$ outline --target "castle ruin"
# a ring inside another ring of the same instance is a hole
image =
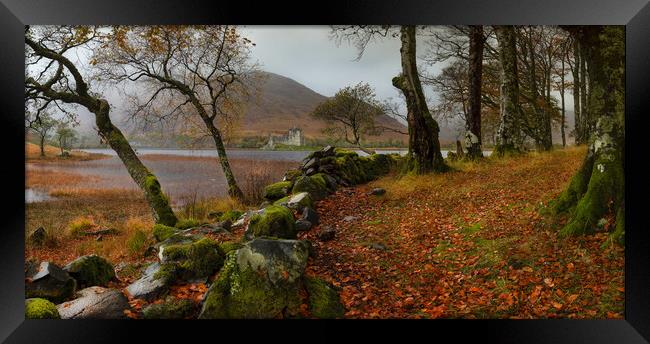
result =
[[[301,129],[296,127],[292,127],[294,128],[289,129],[287,134],[282,135],[274,134],[269,134],[268,143],[261,149],[275,149],[275,145],[278,144],[288,145],[295,146],[304,146],[304,138],[303,133]]]

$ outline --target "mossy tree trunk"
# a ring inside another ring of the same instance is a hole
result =
[[[579,45],[580,65],[580,109],[581,119],[582,137],[581,144],[588,143],[591,129],[589,125],[590,124],[588,104],[588,95],[587,86],[589,82],[587,71],[586,51],[587,47],[583,47],[583,43],[579,42],[578,47]]]
[[[482,149],[481,128],[481,98],[482,70],[484,43],[483,26],[470,26],[469,43],[469,98],[468,102],[469,112],[466,118],[466,137],[465,144],[467,151],[467,157],[471,159],[479,158],[483,157]]]
[[[416,42],[415,27],[409,25],[400,27],[401,46],[400,50],[402,69],[402,73],[392,79],[392,85],[401,90],[405,97],[407,108],[407,117],[409,136],[409,150],[405,168],[405,172],[409,173],[422,174],[430,172],[442,172],[447,170],[440,149],[438,124],[431,115],[428,109],[417,70],[416,59]]]
[[[624,106],[625,35],[623,27],[582,26],[566,28],[580,41],[589,73],[590,85],[588,114],[596,121],[594,128],[590,134],[588,152],[582,167],[556,202],[555,209],[558,213],[567,212],[571,215],[568,223],[561,231],[561,235],[571,235],[591,233],[595,230],[600,219],[611,216],[617,220],[615,235],[617,240],[622,240],[624,233]]]
[[[243,200],[244,196],[236,181],[235,177],[230,166],[224,144],[220,132],[213,123],[213,119],[202,115],[204,122],[208,128],[215,143],[215,145],[218,155],[218,159],[227,181],[228,185],[228,195],[234,199]]]
[[[575,38],[573,41],[573,53],[574,63],[571,69],[573,78],[573,86],[574,116],[574,132],[575,140],[576,144],[583,144],[583,131],[581,123],[581,117],[580,94],[581,84],[580,65],[581,61],[579,51],[579,46],[578,42]]]
[[[523,148],[523,141],[520,127],[522,114],[519,102],[519,86],[517,72],[517,53],[514,27],[510,26],[496,26],[495,31],[497,35],[499,50],[499,58],[501,66],[501,85],[500,89],[501,103],[501,114],[494,153],[499,156],[522,152]]]
[[[101,136],[117,154],[124,164],[132,178],[143,191],[146,199],[153,212],[156,222],[171,226],[176,225],[177,219],[170,206],[169,201],[162,191],[157,178],[144,165],[137,156],[124,136],[118,128],[113,125],[109,117],[110,107],[107,101],[90,95],[88,86],[74,64],[64,56],[26,37],[26,44],[33,49],[38,56],[55,61],[60,65],[56,74],[47,82],[42,84],[29,76],[26,80],[26,87],[37,97],[54,101],[82,105],[95,115],[97,127]],[[59,92],[51,87],[58,81],[64,80],[63,66],[69,71],[75,82],[74,90],[67,89]]]

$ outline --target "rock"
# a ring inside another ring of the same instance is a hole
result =
[[[60,319],[59,313],[55,304],[45,299],[39,298],[30,298],[25,300],[25,319]]]
[[[334,156],[335,154],[335,148],[329,145],[327,145],[327,146],[323,148],[321,152],[323,157]]]
[[[233,241],[227,241],[219,244],[219,247],[224,255],[232,251],[234,251],[244,246],[241,242]]]
[[[187,319],[196,311],[196,305],[188,299],[181,299],[169,297],[162,303],[149,305],[143,309],[143,317],[146,319]]]
[[[341,302],[339,294],[335,287],[329,283],[320,279],[306,276],[304,279],[304,284],[309,296],[309,308],[311,315],[317,318],[327,319],[342,318],[345,312],[345,308]]]
[[[146,250],[143,253],[143,257],[146,258],[151,256],[155,256],[157,255],[157,251],[155,247],[153,246],[148,246]]]
[[[167,240],[169,238],[175,234],[179,233],[180,231],[179,229],[161,224],[155,224],[153,228],[153,235],[156,240],[160,242]]]
[[[386,192],[386,190],[382,188],[373,188],[369,193],[370,195],[381,196],[379,195],[384,195]]]
[[[300,232],[301,231],[307,231],[312,227],[312,223],[306,220],[300,219],[295,222],[295,225],[296,231]]]
[[[265,208],[264,212],[252,215],[245,233],[245,237],[249,240],[256,237],[264,236],[268,236],[287,239],[292,239],[296,238],[295,221],[292,212],[287,208],[275,205]]]
[[[128,299],[118,290],[94,286],[83,289],[77,293],[78,298],[68,302],[57,305],[58,311],[62,319],[121,319],[126,318],[124,311],[129,309]]]
[[[310,168],[305,171],[305,175],[310,176],[315,174],[319,171],[318,170],[314,168]]]
[[[320,200],[324,198],[328,195],[328,191],[326,181],[321,177],[317,177],[317,175],[312,176],[301,176],[296,180],[291,193],[296,194],[302,192],[308,192],[313,200]]]
[[[232,226],[232,220],[228,219],[225,220],[217,223],[218,227],[219,226],[227,231],[231,231],[230,230]]]
[[[42,262],[33,275],[28,276],[25,288],[26,298],[43,298],[56,303],[61,302],[73,296],[76,288],[76,282],[67,272],[55,264],[48,262]]]
[[[333,193],[338,188],[338,184],[339,184],[335,178],[331,175],[328,173],[320,173],[323,177],[327,184],[327,186]]]
[[[385,251],[389,250],[388,249],[384,244],[380,243],[372,243],[367,246],[373,249]]]
[[[78,258],[71,262],[63,268],[66,271],[76,280],[79,288],[84,288],[90,286],[107,286],[109,281],[115,278],[115,272],[112,264],[102,257],[95,255],[86,255]]]
[[[302,211],[301,219],[304,220],[308,221],[313,225],[315,226],[319,224],[319,216],[318,214],[313,208],[309,207],[304,207]]]
[[[43,245],[46,239],[46,232],[44,228],[43,227],[39,227],[29,235],[28,239],[29,243],[30,243],[37,246]]]
[[[300,292],[302,285],[302,276],[307,263],[308,253],[308,246],[305,242],[296,240],[276,240],[260,238],[256,238],[241,248],[228,254],[224,267],[221,271],[217,280],[212,284],[205,297],[199,318],[211,319],[222,318],[274,318],[280,316],[297,316],[301,301]]]
[[[194,241],[162,246],[159,253],[161,264],[160,270],[154,274],[154,278],[161,278],[166,281],[203,279],[211,275],[223,266],[224,257],[216,242],[208,238],[202,238]]]
[[[287,203],[287,207],[296,210],[303,209],[307,207],[313,208],[313,201],[309,193],[305,192],[301,192],[293,195],[288,199]]]
[[[87,236],[96,236],[107,235],[116,234],[117,230],[113,228],[98,228],[100,229],[81,231],[80,233]]]
[[[350,222],[358,220],[358,217],[354,216],[345,216],[343,220],[347,222]]]
[[[287,196],[293,185],[293,182],[289,181],[284,181],[276,183],[268,185],[264,189],[264,198],[268,200],[273,201]]]
[[[125,289],[131,297],[150,301],[167,292],[168,282],[165,278],[156,278],[156,273],[161,269],[161,264],[157,262],[151,264],[146,268],[142,277],[131,284]]]
[[[324,242],[327,241],[333,240],[336,234],[334,229],[328,226],[326,226],[316,235],[319,240]]]
[[[293,181],[298,177],[302,175],[302,171],[300,170],[295,169],[291,169],[286,171],[285,174],[283,178],[283,181]]]
[[[313,157],[303,164],[302,169],[302,170],[306,171],[310,169],[314,169],[318,166],[318,162],[316,158]]]

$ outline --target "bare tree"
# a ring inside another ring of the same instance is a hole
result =
[[[222,129],[237,117],[252,85],[247,79],[254,78],[254,66],[248,63],[251,41],[239,34],[236,27],[224,26],[148,26],[144,27],[118,27],[113,29],[111,41],[95,53],[95,62],[102,71],[101,76],[110,80],[137,82],[147,91],[137,96],[139,100],[133,116],[154,116],[158,118],[179,118],[202,123],[213,140],[218,154],[218,159],[228,184],[228,193],[232,198],[243,199],[243,194],[236,181],[226,153]]]
[[[120,130],[110,120],[110,106],[108,102],[93,92],[78,68],[67,56],[76,47],[87,47],[103,37],[98,29],[90,27],[51,26],[34,28],[27,26],[25,30],[26,56],[27,67],[25,85],[26,108],[31,107],[37,108],[36,117],[52,103],[60,108],[62,104],[77,104],[83,106],[95,115],[95,121],[100,135],[117,154],[124,164],[132,178],[143,191],[156,221],[168,225],[175,225],[177,219],[170,206],[169,201],[163,193],[156,177],[141,162]]]

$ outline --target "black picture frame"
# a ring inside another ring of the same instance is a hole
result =
[[[383,337],[397,331],[401,339],[420,337],[427,341],[474,339],[482,342],[531,343],[641,343],[650,341],[650,242],[645,217],[648,183],[644,167],[647,156],[646,130],[650,113],[648,102],[650,74],[650,7],[647,0],[572,0],[532,0],[484,1],[459,0],[437,1],[331,1],[316,3],[293,3],[228,1],[218,2],[188,0],[104,1],[62,0],[0,0],[0,122],[3,160],[0,164],[2,228],[0,232],[1,279],[0,290],[0,339],[9,342],[103,342],[130,341],[138,334],[144,334],[150,341],[181,336],[188,342],[191,337],[207,335],[217,341],[230,335],[273,339],[291,337],[305,341],[311,338],[341,340],[355,336],[366,339],[373,336]],[[24,320],[24,234],[25,218],[24,193],[21,185],[24,181],[24,138],[22,110],[24,86],[24,24],[178,24],[188,24],[387,24],[499,24],[626,25],[626,187],[625,316],[625,320],[462,320],[398,321],[388,324],[384,321],[302,321],[299,325],[294,322],[223,322],[189,321],[169,323],[172,328],[159,321],[90,321]],[[307,336],[294,334],[296,329],[312,331]],[[350,335],[331,329],[346,326]]]

